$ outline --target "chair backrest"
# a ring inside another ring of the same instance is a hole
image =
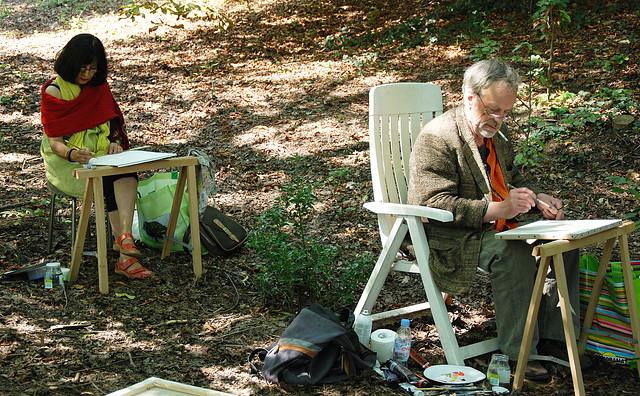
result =
[[[374,200],[377,202],[406,204],[409,178],[409,160],[412,147],[422,127],[434,118],[443,113],[443,106],[441,89],[438,85],[426,83],[394,83],[373,87],[369,94],[369,125],[371,166]],[[395,218],[382,215],[379,218],[379,230],[383,245]]]

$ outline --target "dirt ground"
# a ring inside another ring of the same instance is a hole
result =
[[[308,177],[332,181],[319,192],[324,201],[317,207],[317,232],[326,243],[340,247],[348,261],[380,250],[375,217],[361,207],[371,196],[367,130],[368,90],[374,85],[402,81],[433,82],[442,85],[447,109],[458,103],[462,72],[471,62],[468,51],[479,39],[461,37],[457,45],[432,43],[408,49],[394,43],[377,49],[326,50],[325,38],[366,25],[377,30],[447,2],[417,2],[420,6],[393,1],[382,3],[347,1],[260,1],[227,5],[225,12],[233,23],[225,31],[206,21],[154,16],[133,21],[118,17],[117,2],[74,0],[49,2],[5,0],[0,3],[0,197],[0,273],[24,265],[53,261],[68,265],[70,258],[69,202],[63,202],[55,229],[53,253],[45,251],[49,200],[40,153],[40,86],[54,74],[52,65],[57,51],[75,34],[89,31],[103,40],[110,59],[110,85],[125,114],[132,146],[185,154],[193,147],[206,152],[217,166],[215,204],[251,230],[257,214],[270,207],[293,167],[292,155],[300,154]],[[306,389],[288,385],[278,386],[248,374],[247,354],[253,349],[275,342],[292,317],[277,301],[265,302],[256,290],[253,276],[258,257],[248,247],[230,258],[204,257],[204,276],[194,281],[190,255],[176,252],[162,262],[159,251],[143,247],[143,264],[155,272],[153,279],[133,282],[110,272],[108,296],[98,293],[97,261],[85,256],[77,283],[69,284],[66,293],[46,293],[41,282],[0,278],[0,395],[104,395],[153,376],[239,395],[270,394],[367,395],[404,393],[387,387],[372,370],[340,383]],[[571,141],[548,141],[546,147],[547,158],[527,175],[569,204],[568,218],[620,218],[638,204],[632,196],[612,193],[613,183],[605,176],[637,173],[640,160],[638,136],[616,134],[588,127]],[[619,7],[561,41],[555,77],[571,92],[595,90],[602,86],[638,90],[638,15]],[[489,279],[479,276],[470,293],[455,297],[450,312],[462,344],[495,335]],[[640,383],[637,372],[596,359],[594,367],[583,373],[587,395],[637,394]],[[431,316],[424,315],[412,321],[413,347],[433,364],[445,363]],[[546,384],[526,383],[522,395],[573,395],[571,375],[567,369],[551,364],[552,381]],[[379,304],[387,307],[420,295],[415,279],[396,276],[385,289]],[[595,70],[589,61],[613,53],[628,54],[628,62],[609,71]],[[514,27],[498,54],[510,56],[509,42],[528,41],[528,29]],[[485,372],[490,355],[468,360],[467,364]],[[632,260],[640,257],[640,241],[635,234],[630,239]],[[78,328],[56,330],[53,326],[81,324]],[[496,19],[493,26],[506,26],[506,22]],[[331,304],[331,296],[324,296],[323,304]],[[383,325],[394,330],[398,322]],[[588,250],[597,254],[601,245]]]

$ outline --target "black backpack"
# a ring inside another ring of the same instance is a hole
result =
[[[352,328],[354,321],[354,314],[348,309],[343,309],[338,315],[318,304],[312,304],[300,312],[285,330],[278,342],[265,349],[256,349],[248,357],[252,375],[256,375],[260,372],[252,362],[257,355],[263,363],[261,374],[269,382],[307,385],[334,383],[354,375],[367,368],[372,368],[376,361],[376,354],[360,343],[357,335]]]

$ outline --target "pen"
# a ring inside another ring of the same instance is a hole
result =
[[[551,208],[553,207],[549,204],[543,201],[536,197],[537,198],[534,198],[535,201],[547,207],[547,208]],[[516,187],[510,184],[508,184],[507,187],[511,189],[515,189]],[[558,209],[554,207],[552,208],[557,210],[555,211],[558,211]]]

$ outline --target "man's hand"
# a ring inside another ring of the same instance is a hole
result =
[[[531,208],[536,206],[536,196],[533,191],[525,187],[511,189],[506,199],[502,203],[501,201],[502,210],[505,216],[504,219],[510,219],[521,213],[527,213]]]
[[[122,147],[116,142],[111,142],[106,153],[107,154],[115,154],[119,153],[123,151]]]
[[[482,220],[484,223],[504,219],[509,219],[513,218],[519,214],[528,212],[531,208],[536,206],[536,195],[532,190],[523,187],[521,188],[515,188],[510,190],[505,200],[501,202],[493,202],[489,203],[487,210]]]
[[[539,201],[546,203],[548,205],[538,202],[537,206],[541,210],[543,214],[546,219],[555,220],[562,220],[564,217],[563,205],[562,201],[558,199],[543,193],[539,193],[537,197]]]

